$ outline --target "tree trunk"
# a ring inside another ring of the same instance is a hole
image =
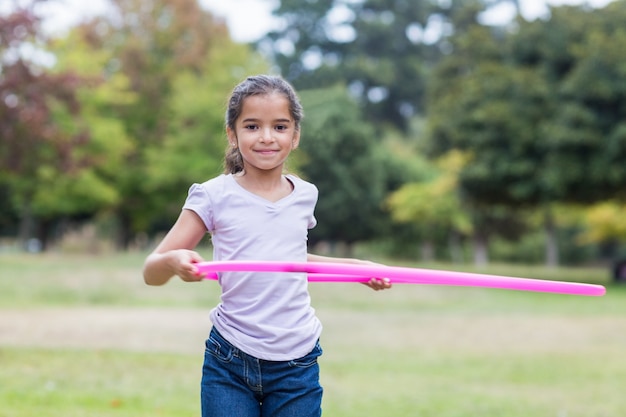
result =
[[[18,234],[17,238],[19,247],[23,249],[27,249],[29,239],[33,236],[35,227],[35,220],[31,210],[30,203],[26,203],[20,213],[20,217],[18,229]]]
[[[544,211],[544,223],[545,245],[545,262],[548,267],[557,267],[559,264],[559,251],[557,239],[557,232],[552,211],[550,207],[546,207]]]
[[[117,215],[117,227],[118,229],[116,235],[116,249],[119,251],[124,251],[128,250],[131,242],[132,236],[132,229],[130,217],[129,215],[122,211],[119,211]]]
[[[40,220],[37,226],[37,238],[41,245],[41,251],[45,252],[49,249],[50,245],[51,227],[54,222],[48,219],[46,220]]]
[[[420,251],[421,259],[425,262],[429,262],[434,260],[434,246],[432,241],[428,240],[424,240],[421,244]]]
[[[450,254],[452,262],[456,264],[460,264],[464,263],[463,249],[461,243],[461,237],[459,233],[455,231],[451,231],[449,237],[449,246]]]
[[[474,257],[474,262],[476,266],[480,267],[485,266],[489,263],[488,250],[488,239],[483,233],[479,232],[474,232],[473,239],[472,238]]]

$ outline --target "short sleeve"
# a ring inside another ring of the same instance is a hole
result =
[[[288,174],[287,177],[294,185],[298,191],[301,207],[311,211],[307,218],[307,229],[313,229],[317,224],[317,220],[314,215],[315,207],[317,203],[319,192],[316,186],[309,182],[305,181],[293,174]]]
[[[313,229],[317,224],[317,220],[315,216],[314,215],[314,210],[317,203],[319,192],[317,188],[314,184],[308,183],[307,183],[312,202],[313,209],[308,222],[308,229]]]
[[[203,184],[193,184],[189,189],[187,198],[182,209],[190,210],[196,213],[204,223],[208,231],[210,232],[214,230],[213,211],[212,203],[209,194]]]

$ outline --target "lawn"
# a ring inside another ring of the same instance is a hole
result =
[[[390,291],[376,293],[359,284],[311,284],[313,303],[324,324],[321,365],[325,416],[515,417],[622,417],[626,404],[626,288],[608,285],[605,297],[586,297],[474,288],[397,285]],[[163,287],[145,287],[139,274],[144,255],[134,254],[95,257],[50,255],[32,256],[0,255],[0,417],[198,416],[198,386],[202,356],[202,341],[208,329],[207,313],[220,297],[216,282],[187,284],[174,280]],[[601,269],[560,269],[499,265],[480,272],[608,284],[608,271]],[[437,268],[452,268],[445,265],[430,265]]]

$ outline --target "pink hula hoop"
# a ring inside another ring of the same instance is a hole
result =
[[[217,272],[237,271],[258,272],[290,272],[307,273],[309,282],[367,282],[373,277],[387,278],[394,284],[422,284],[479,287],[589,296],[602,296],[607,292],[604,286],[592,284],[522,278],[459,272],[377,265],[350,264],[318,262],[286,262],[264,261],[215,261],[196,264],[198,273],[206,273],[208,279],[217,279]]]

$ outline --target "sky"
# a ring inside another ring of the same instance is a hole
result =
[[[221,17],[225,20],[233,39],[238,42],[250,42],[258,39],[278,23],[271,17],[271,10],[279,2],[275,0],[200,0],[201,5],[217,16]],[[103,13],[106,9],[107,0],[57,0],[49,2],[44,11],[48,30],[57,33],[63,32],[86,17]],[[613,0],[521,0],[522,13],[525,18],[531,20],[544,15],[547,11],[546,4],[557,6],[565,4],[582,4],[587,3],[595,7],[603,7]],[[514,14],[513,6],[502,4],[483,17],[483,23],[511,20]],[[5,12],[11,2],[7,0],[0,0],[0,13]]]

